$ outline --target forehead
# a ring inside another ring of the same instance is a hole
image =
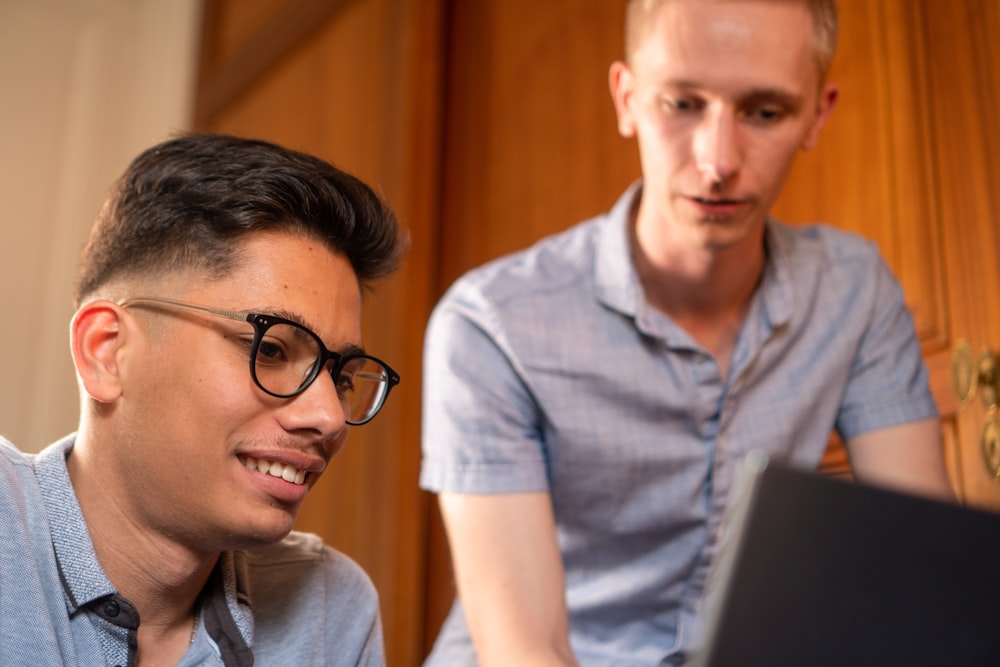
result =
[[[793,0],[665,0],[646,17],[646,26],[636,41],[632,65],[638,76],[653,77],[665,82],[681,82],[722,91],[755,88],[786,89],[790,91],[806,90],[819,84],[812,47],[812,19],[806,3]]]
[[[236,253],[237,265],[226,277],[194,288],[198,295],[192,294],[189,298],[235,310],[254,310],[295,315],[294,319],[313,329],[330,345],[360,344],[361,294],[357,277],[350,263],[343,254],[335,252],[319,241],[307,235],[285,232],[256,232],[240,239]]]

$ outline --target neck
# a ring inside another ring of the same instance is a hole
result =
[[[708,247],[679,242],[671,238],[660,228],[653,232],[641,231],[638,225],[632,227],[632,245],[633,259],[643,288],[652,304],[671,317],[695,316],[708,319],[725,315],[748,305],[763,273],[765,258],[763,235],[763,223],[759,230],[726,247]]]
[[[716,359],[723,377],[727,375],[732,349],[764,270],[765,256],[763,236],[764,227],[762,223],[734,243],[722,247],[694,244],[688,239],[670,238],[668,225],[632,225],[632,240],[633,261],[648,302],[683,328]]]
[[[135,509],[133,500],[121,491],[123,486],[113,482],[119,473],[113,462],[102,459],[99,448],[94,446],[94,437],[83,426],[67,462],[71,480],[93,542],[98,561],[108,578],[119,592],[136,606],[141,618],[140,639],[153,633],[176,634],[182,629],[189,634],[196,611],[196,601],[218,559],[219,553],[198,553],[155,528],[148,519]]]

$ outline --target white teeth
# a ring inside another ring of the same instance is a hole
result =
[[[249,456],[245,456],[240,458],[244,466],[249,469],[280,478],[288,482],[300,485],[304,483],[306,475],[305,470],[299,470],[290,465],[286,465],[276,461],[269,461],[262,459],[255,459]]]

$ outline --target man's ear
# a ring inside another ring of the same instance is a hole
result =
[[[104,300],[97,300],[86,304],[77,311],[71,323],[71,351],[78,376],[83,387],[91,398],[102,403],[111,403],[122,394],[119,360],[119,354],[125,339],[123,324],[125,311],[115,303]]]
[[[616,61],[609,68],[609,87],[617,116],[619,133],[622,137],[629,138],[633,137],[636,131],[634,115],[631,108],[634,79],[631,71],[623,61]]]
[[[803,150],[812,150],[818,143],[820,132],[822,128],[832,112],[836,104],[839,94],[839,88],[836,84],[830,83],[826,83],[820,93],[817,110],[817,115],[813,122],[812,126],[807,133],[804,141],[802,145]]]

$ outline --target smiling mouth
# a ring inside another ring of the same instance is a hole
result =
[[[242,455],[238,457],[241,463],[248,469],[282,479],[287,482],[298,485],[304,484],[307,475],[306,471],[275,461],[271,461],[264,459],[258,459],[248,456]]]

